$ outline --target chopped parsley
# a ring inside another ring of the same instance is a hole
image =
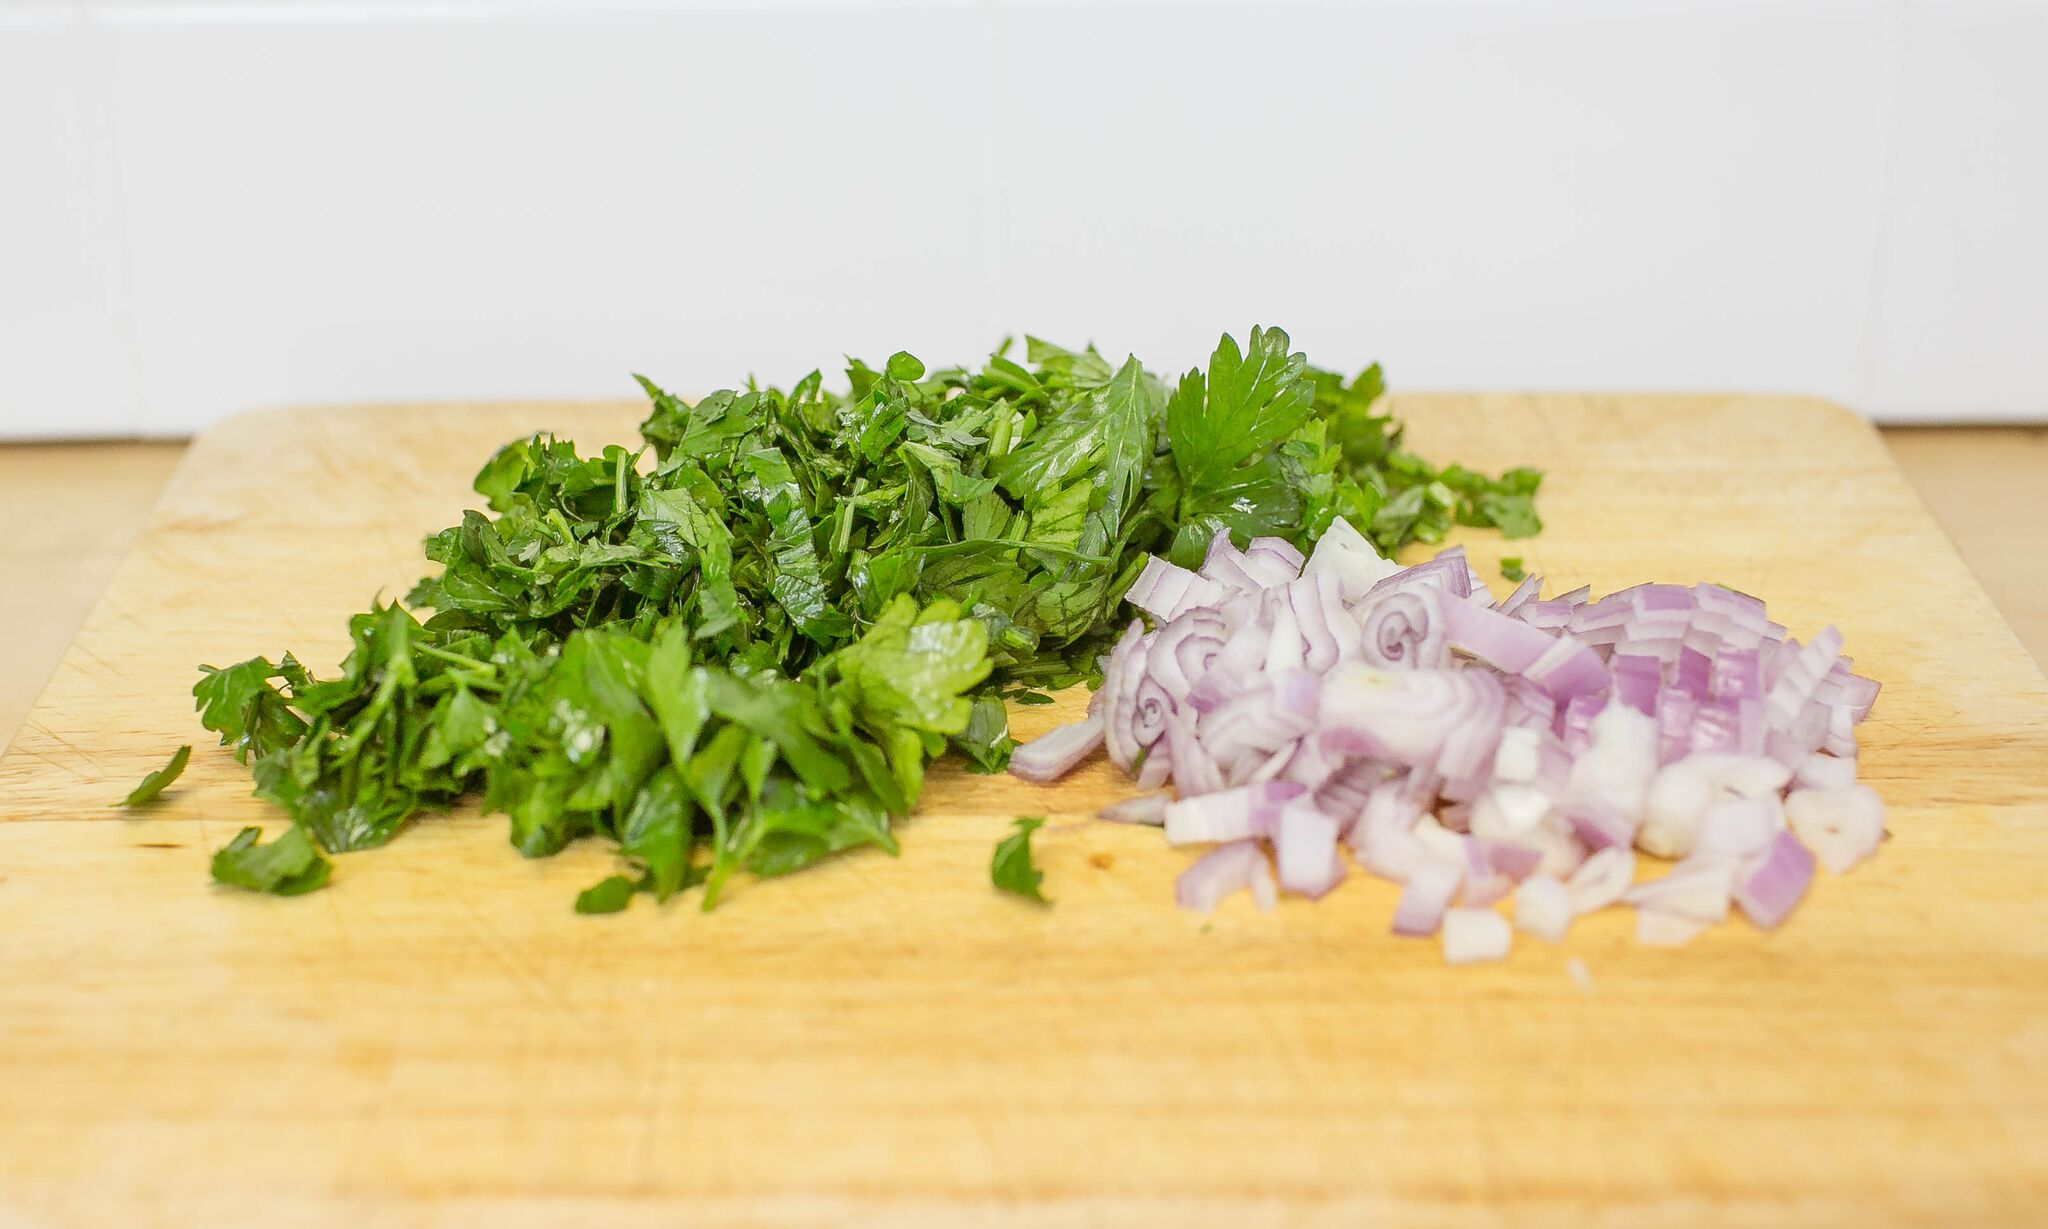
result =
[[[549,434],[510,441],[484,464],[473,485],[486,506],[425,540],[431,574],[400,603],[379,604],[349,620],[351,649],[333,677],[317,678],[290,654],[203,670],[194,692],[202,723],[251,768],[257,792],[292,819],[291,833],[266,847],[247,832],[217,858],[215,877],[268,891],[306,891],[327,879],[321,855],[382,845],[418,818],[470,797],[507,818],[511,844],[535,858],[593,836],[615,845],[625,870],[579,897],[582,912],[622,909],[639,892],[663,901],[697,888],[709,909],[739,873],[774,878],[859,846],[896,853],[892,824],[915,808],[929,762],[952,751],[978,772],[1001,771],[1012,748],[1003,706],[1098,677],[1123,593],[1152,553],[1197,563],[1213,534],[1278,535],[1307,548],[1338,515],[1365,529],[1383,551],[1440,539],[1451,524],[1494,525],[1511,537],[1536,533],[1537,472],[1440,469],[1403,448],[1401,425],[1382,409],[1378,367],[1349,380],[1308,366],[1281,329],[1253,329],[1245,346],[1225,336],[1207,366],[1170,384],[1140,365],[1027,337],[1020,360],[1007,343],[977,369],[934,369],[902,352],[875,368],[853,359],[837,392],[815,370],[784,389],[750,383],[687,402],[642,378],[651,405],[637,449],[611,445],[591,456]],[[297,865],[272,876],[264,859]]]

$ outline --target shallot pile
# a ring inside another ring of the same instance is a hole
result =
[[[1256,538],[1242,551],[1219,533],[1197,572],[1153,558],[1126,596],[1152,622],[1134,621],[1110,654],[1086,717],[1019,748],[1010,769],[1027,780],[1051,782],[1100,749],[1151,792],[1108,808],[1104,818],[1163,825],[1169,843],[1214,845],[1178,879],[1178,902],[1204,912],[1240,888],[1269,908],[1282,890],[1318,899],[1340,884],[1352,865],[1404,885],[1391,924],[1398,935],[1440,936],[1452,963],[1503,958],[1512,932],[1495,906],[1511,896],[1515,929],[1558,943],[1576,916],[1620,902],[1634,908],[1639,941],[1678,945],[1727,916],[1732,903],[1760,927],[1775,928],[1803,898],[1818,861],[1838,875],[1873,853],[1883,835],[1883,805],[1858,781],[1854,727],[1870,712],[1879,684],[1854,673],[1833,627],[1801,645],[1752,597],[1715,585],[1644,584],[1592,601],[1586,588],[1545,600],[1535,575],[1496,603],[1457,547],[1407,569],[1383,559],[1354,527],[1339,519],[1306,558],[1281,538]],[[1635,884],[1635,849],[1676,861],[1664,875]]]

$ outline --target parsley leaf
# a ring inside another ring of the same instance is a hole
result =
[[[942,735],[964,733],[973,708],[965,693],[990,674],[985,626],[965,617],[952,602],[937,602],[920,612],[907,595],[892,602],[862,639],[844,648],[834,659],[839,675],[853,686],[863,713],[884,717],[916,730]]]
[[[1182,380],[1166,408],[1166,428],[1174,460],[1186,490],[1192,492],[1219,483],[1239,463],[1278,444],[1306,422],[1314,403],[1314,383],[1306,377],[1306,356],[1288,353],[1289,337],[1283,330],[1252,328],[1246,349],[1241,353],[1235,340],[1226,334],[1213,355],[1208,372],[1190,371]]]
[[[673,762],[652,773],[638,793],[619,828],[620,856],[639,861],[646,873],[642,886],[662,902],[670,899],[691,882],[691,857],[695,841],[694,808],[687,789]]]
[[[293,744],[306,733],[306,725],[291,710],[283,694],[270,684],[271,679],[305,678],[289,654],[279,666],[259,657],[224,669],[202,666],[203,677],[194,688],[202,726],[221,735],[222,745],[232,747],[237,760],[246,762],[251,754],[262,755]]]
[[[242,829],[235,838],[211,857],[211,875],[216,882],[252,891],[288,896],[306,894],[327,884],[333,866],[301,828],[294,826],[268,845],[258,844],[262,829],[253,826]]]
[[[626,909],[637,889],[635,881],[620,875],[613,875],[582,891],[575,900],[574,911],[580,914],[602,914],[619,912]]]
[[[999,773],[1005,769],[1016,744],[1009,734],[1003,696],[995,693],[985,692],[975,698],[966,729],[951,739],[951,747],[964,758],[971,771],[984,774]]]
[[[1021,817],[1016,820],[1013,833],[996,844],[991,866],[991,880],[997,889],[1034,900],[1042,904],[1050,904],[1040,889],[1044,873],[1033,866],[1030,842],[1032,833],[1045,824],[1044,817]]]
[[[126,807],[137,807],[154,801],[164,789],[177,780],[187,766],[193,747],[188,744],[177,748],[163,768],[148,773],[141,781],[122,801],[119,805]]]

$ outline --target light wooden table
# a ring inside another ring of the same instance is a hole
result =
[[[0,751],[6,748],[104,586],[126,553],[186,447],[181,441],[0,446]]]
[[[1894,429],[1884,435],[1903,470],[2036,662],[2048,668],[2048,430],[2048,428]]]
[[[0,749],[4,749],[143,522],[185,448],[179,441],[0,446]],[[2048,663],[2048,428],[1922,428],[1888,430],[1884,436],[1905,472],[2037,663]]]

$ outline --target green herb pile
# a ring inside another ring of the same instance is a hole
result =
[[[381,845],[417,815],[479,791],[485,808],[509,816],[512,844],[535,857],[592,834],[614,841],[629,870],[582,894],[580,911],[616,911],[642,891],[664,900],[700,883],[708,909],[733,871],[782,875],[855,845],[896,849],[890,825],[915,807],[928,761],[952,748],[978,771],[999,771],[1010,750],[1003,699],[1030,703],[1089,677],[1119,629],[1116,605],[1150,553],[1195,566],[1215,533],[1283,536],[1306,549],[1338,515],[1368,529],[1382,550],[1440,539],[1452,523],[1496,526],[1511,537],[1536,533],[1534,470],[1490,478],[1454,465],[1441,470],[1402,448],[1401,426],[1376,407],[1383,387],[1377,366],[1350,380],[1310,368],[1279,329],[1254,329],[1245,348],[1225,336],[1207,366],[1170,385],[1138,365],[1028,339],[1022,362],[1000,349],[980,370],[935,370],[900,352],[878,369],[853,360],[840,394],[813,372],[791,387],[718,391],[690,405],[642,379],[653,404],[638,452],[615,446],[585,457],[569,442],[541,435],[502,447],[474,482],[489,506],[425,542],[441,573],[350,621],[353,647],[336,678],[316,679],[291,655],[206,670],[195,690],[202,722],[253,769],[257,794],[285,810],[295,830],[269,847],[245,832],[215,860],[217,878],[260,890],[304,892],[327,881],[321,854]]]

